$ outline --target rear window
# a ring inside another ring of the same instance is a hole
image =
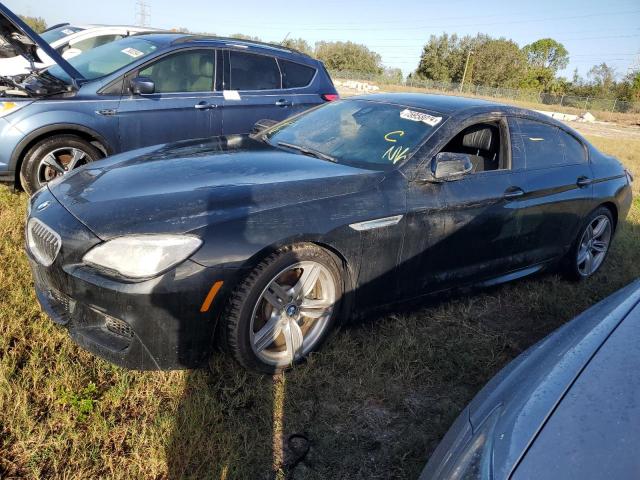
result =
[[[230,90],[262,90],[281,89],[281,84],[280,71],[274,57],[231,51],[230,54]]]
[[[526,169],[533,169],[543,168],[561,165],[564,163],[563,149],[560,143],[559,133],[557,128],[540,122],[522,119],[518,119],[519,124],[526,157]]]
[[[314,68],[290,61],[278,59],[278,60],[282,73],[283,88],[287,89],[290,88],[298,88],[307,86],[313,78],[316,72]]]

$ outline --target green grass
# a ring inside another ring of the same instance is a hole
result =
[[[210,370],[158,373],[130,372],[108,364],[77,348],[62,329],[48,320],[37,305],[22,244],[26,196],[0,186],[0,436],[0,477],[5,478],[182,478],[284,478],[295,457],[285,441],[290,433],[305,433],[310,441],[310,453],[293,471],[295,478],[415,478],[436,444],[460,410],[492,375],[520,352],[575,315],[640,275],[640,197],[636,197],[630,216],[620,228],[609,259],[596,277],[582,284],[570,283],[549,274],[477,293],[460,296],[407,313],[392,314],[335,332],[322,351],[296,370],[271,378],[250,374],[220,355],[212,360]],[[593,138],[595,145],[621,158],[640,177],[640,142]]]

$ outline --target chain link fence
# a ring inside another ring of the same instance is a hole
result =
[[[465,84],[461,87],[461,83],[430,81],[432,80],[403,79],[395,77],[346,71],[331,71],[331,76],[336,79],[370,82],[381,87],[389,85],[419,88],[446,93],[464,94],[485,97],[501,98],[546,105],[553,105],[576,108],[584,111],[588,110],[623,113],[640,113],[640,102],[631,102],[614,98],[587,97],[571,95],[545,93],[532,90],[495,87],[469,84]]]

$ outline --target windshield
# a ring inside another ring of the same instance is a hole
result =
[[[365,100],[345,100],[326,104],[322,107],[278,125],[266,133],[264,137],[271,145],[286,148],[296,147],[321,154],[339,163],[371,169],[390,169],[403,163],[433,131],[443,119],[442,115],[432,112],[428,113],[411,107]]]
[[[85,79],[90,80],[95,79],[110,74],[123,67],[135,61],[147,56],[156,50],[157,46],[149,41],[134,37],[128,37],[121,40],[109,43],[91,50],[67,60],[69,64],[75,68]],[[48,69],[47,73],[61,80],[70,81],[69,76],[57,65]]]
[[[65,37],[84,30],[83,28],[73,26],[69,25],[65,25],[47,31],[40,34],[40,37],[50,44]]]

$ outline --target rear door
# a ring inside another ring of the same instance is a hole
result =
[[[131,78],[138,76],[151,78],[155,84],[155,93],[146,95],[127,94],[122,98],[118,110],[120,141],[122,151],[150,145],[180,140],[206,137],[221,134],[221,117],[222,93],[214,91],[215,65],[216,51],[212,49],[188,49],[172,53],[151,61],[128,75],[125,80],[125,87]]]
[[[282,78],[279,66],[274,56],[246,52],[228,49],[225,53],[225,65],[228,75],[224,82],[223,103],[223,135],[250,133],[256,121],[262,119],[282,120],[293,114],[293,96],[282,89]]]
[[[582,221],[592,207],[593,188],[591,184],[592,178],[586,147],[576,137],[553,125],[527,118],[518,118],[516,122],[526,162],[526,194],[522,199],[522,240],[529,263],[535,263],[545,261],[561,255],[566,251],[574,240]]]
[[[325,102],[317,89],[317,78],[319,74],[317,68],[292,61],[278,58],[278,62],[282,75],[282,81],[283,93],[292,103],[291,108],[291,114],[296,114]]]

